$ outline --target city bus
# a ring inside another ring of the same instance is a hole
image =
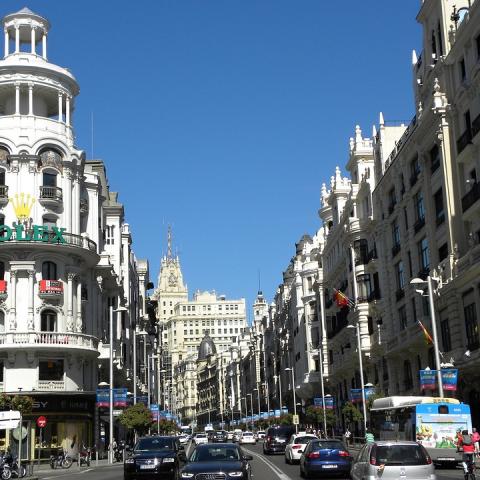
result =
[[[191,436],[193,432],[193,430],[191,426],[181,426],[180,429],[181,433],[187,435]]]
[[[377,440],[409,440],[416,441],[425,447],[435,464],[456,464],[462,461],[462,454],[457,452],[456,439],[458,431],[467,430],[472,433],[472,423],[469,405],[461,403],[457,399],[419,396],[393,396],[374,400],[370,412],[370,423],[372,432]]]

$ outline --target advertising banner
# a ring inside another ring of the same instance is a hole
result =
[[[334,397],[329,396],[325,396],[325,408],[328,409],[334,409]],[[318,407],[323,408],[323,400],[321,397],[317,397],[315,398],[314,399],[314,406]]]
[[[148,404],[148,397],[146,396],[137,396],[137,403],[141,403],[145,405],[146,407]]]
[[[96,396],[96,400],[98,408],[99,407],[103,407],[108,408],[110,404],[110,393],[109,389],[108,389],[102,388],[104,389],[97,389]]]
[[[275,409],[277,410],[274,410],[274,414],[275,418],[280,418],[281,413],[279,409]]]
[[[269,413],[270,412],[261,412],[261,417],[262,421],[264,419],[268,419]]]
[[[127,388],[115,388],[117,389],[113,389],[113,406],[116,407],[127,407]]]
[[[151,404],[150,407],[150,412],[151,410],[153,420],[156,421],[158,420],[159,412],[159,405],[157,404]]]
[[[282,408],[281,411],[281,415],[285,415],[288,414],[288,409],[286,408]]]
[[[271,410],[273,411],[269,411],[268,414],[269,418],[275,417],[275,411]]]
[[[435,390],[436,386],[436,371],[434,370],[421,370],[419,371],[420,377],[420,386],[421,390]]]
[[[443,389],[449,391],[456,391],[457,387],[458,373],[458,369],[442,369],[441,371],[442,375],[442,379]]]
[[[362,403],[362,389],[351,389],[350,392],[351,398],[351,402],[355,404],[356,403]]]
[[[365,399],[368,400],[375,394],[375,387],[371,386],[373,387],[365,387],[364,392],[365,390]]]

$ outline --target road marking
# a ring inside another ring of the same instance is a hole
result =
[[[93,470],[92,468],[91,468],[87,468],[89,469],[83,470],[80,472],[78,472],[82,474]]]
[[[289,476],[282,471],[272,462],[263,457],[263,455],[258,454],[246,448],[243,448],[244,451],[246,451],[259,459],[263,462],[282,480],[293,480]]]

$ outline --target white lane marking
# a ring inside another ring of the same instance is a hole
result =
[[[274,464],[270,461],[265,458],[261,455],[254,452],[246,448],[243,448],[244,451],[246,451],[256,457],[262,461],[282,480],[293,480],[288,475],[283,472]]]
[[[92,468],[87,468],[89,469],[83,470],[80,472],[78,473],[82,473],[80,474],[86,473],[93,470]]]

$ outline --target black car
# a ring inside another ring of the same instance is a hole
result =
[[[216,444],[203,444],[197,446],[190,456],[187,463],[181,471],[180,475],[180,479],[185,480],[190,479],[195,480],[222,479],[228,479],[251,480],[251,468],[248,461],[253,459],[252,456],[244,454],[241,448],[234,444],[230,443],[220,443]]]
[[[268,455],[274,453],[284,453],[286,448],[287,443],[291,436],[291,435],[295,433],[295,428],[290,426],[272,426],[267,429],[266,434],[264,438],[263,449],[263,453]]]
[[[228,435],[226,431],[220,430],[219,431],[215,431],[215,432],[212,437],[212,441],[216,443],[224,443],[228,441]]]
[[[151,478],[172,479],[178,478],[178,474],[180,467],[186,460],[185,452],[179,443],[177,438],[172,436],[155,436],[140,438],[125,460],[124,465],[124,480],[134,480]]]

